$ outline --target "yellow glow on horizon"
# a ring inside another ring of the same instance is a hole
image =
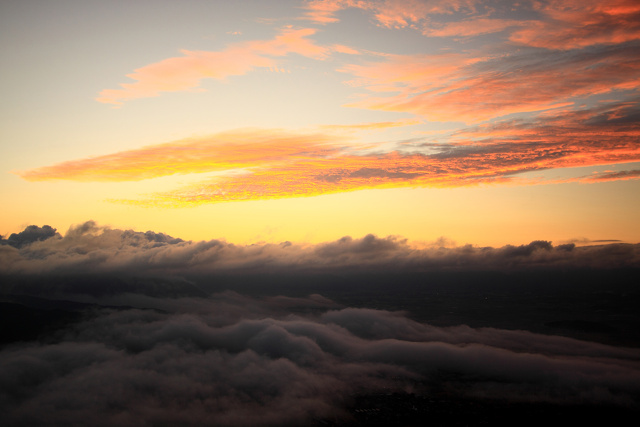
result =
[[[499,247],[508,244],[526,244],[533,240],[552,240],[556,244],[573,239],[616,239],[640,243],[640,229],[629,229],[628,224],[635,222],[632,211],[640,209],[640,201],[630,201],[626,210],[620,208],[620,201],[633,191],[633,181],[617,181],[585,185],[577,183],[538,185],[524,187],[491,185],[442,189],[416,188],[359,191],[303,198],[233,202],[172,209],[135,206],[105,202],[99,199],[105,194],[94,196],[95,200],[87,199],[83,188],[86,184],[68,184],[67,191],[49,191],[51,184],[43,183],[41,197],[25,203],[5,217],[7,225],[12,224],[11,229],[3,229],[2,233],[17,232],[30,224],[51,225],[63,234],[69,226],[93,219],[104,225],[115,228],[162,232],[188,240],[222,239],[232,243],[243,244],[290,241],[311,244],[335,240],[347,235],[358,238],[371,233],[379,236],[396,235],[405,237],[416,244],[433,242],[443,236],[459,245],[468,244]],[[110,184],[102,184],[105,192],[115,191]],[[592,202],[594,196],[602,201],[596,207]],[[100,218],[109,218],[108,223]]]

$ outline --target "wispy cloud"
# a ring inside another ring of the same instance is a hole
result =
[[[377,0],[371,1],[332,0],[328,1],[310,1],[306,3],[306,19],[323,24],[338,22],[337,13],[342,10],[352,8],[360,9],[371,15],[378,25],[388,28],[413,28],[430,37],[470,37],[498,32],[511,29],[507,39],[514,43],[542,48],[567,50],[600,44],[617,44],[640,39],[640,8],[635,0],[554,0],[545,2],[525,1],[515,5],[483,0],[440,1],[436,0]],[[527,19],[508,19],[501,16],[509,16],[509,9],[527,11]]]
[[[388,28],[413,28],[428,37],[470,39],[494,33],[490,40],[476,40],[483,48],[466,49],[462,52],[403,55],[380,55],[375,62],[345,65],[339,70],[355,75],[348,85],[366,88],[369,92],[347,106],[377,110],[412,113],[434,121],[480,122],[515,113],[528,113],[570,105],[579,99],[604,93],[637,90],[640,84],[637,78],[640,68],[637,52],[640,38],[640,7],[633,0],[524,2],[514,6],[484,1],[457,1],[453,2],[397,0],[363,2],[334,0],[327,2],[307,2],[308,18],[325,23],[337,20],[337,11],[356,7],[370,15],[378,25]]]
[[[183,56],[170,58],[142,67],[127,76],[136,82],[121,84],[121,89],[106,89],[101,92],[96,101],[119,105],[128,100],[158,96],[162,92],[191,91],[199,89],[200,82],[204,79],[212,79],[223,80],[231,76],[243,75],[257,68],[278,68],[277,58],[293,53],[316,59],[325,59],[330,52],[329,48],[320,46],[307,37],[316,33],[315,29],[299,29],[285,26],[273,40],[259,40],[234,43],[221,51],[182,51]]]
[[[473,11],[475,3],[481,3],[477,0],[377,0],[369,1],[347,0],[312,0],[306,2],[305,7],[307,11],[303,18],[322,24],[334,23],[340,20],[335,15],[342,10],[352,8],[357,8],[371,13],[378,24],[388,28],[414,27],[420,25],[432,15],[450,14],[456,11]]]
[[[626,90],[637,90],[640,84],[637,77],[640,70],[640,60],[636,54],[638,45],[596,47],[569,54],[562,52],[546,52],[542,54],[527,52],[507,56],[481,57],[468,54],[406,55],[391,55],[380,61],[362,65],[347,65],[340,70],[352,74],[357,78],[350,81],[350,85],[363,87],[370,91],[364,98],[346,105],[352,107],[411,113],[436,121],[479,122],[515,113],[534,112],[573,104],[575,99]],[[395,94],[377,97],[378,92],[390,92]]]
[[[417,125],[423,123],[420,119],[402,119],[401,120],[381,122],[374,122],[350,124],[338,125],[320,125],[319,128],[328,131],[338,131],[345,132],[356,131],[377,130],[398,127]]]
[[[547,2],[532,2],[533,9],[542,15],[543,19],[531,22],[526,26],[515,31],[510,37],[511,41],[531,46],[553,49],[566,50],[601,44],[618,44],[630,41],[640,40],[640,5],[635,0],[589,0],[585,1],[575,0],[554,0]]]
[[[584,178],[584,181],[592,181],[596,182],[601,181],[626,180],[636,179],[640,179],[640,170],[627,170],[615,172],[607,172],[595,174]]]
[[[422,33],[427,36],[434,37],[472,37],[504,31],[509,28],[526,26],[530,25],[529,21],[525,21],[509,19],[476,18],[476,19],[445,23],[434,28],[430,27],[423,29]]]
[[[101,156],[65,162],[55,165],[16,173],[28,181],[56,180],[97,181],[134,181],[176,174],[200,173],[259,166],[264,167],[274,163],[295,161],[308,157],[317,157],[326,155],[339,149],[336,144],[342,141],[338,136],[326,134],[298,134],[279,130],[261,129],[247,129],[220,133],[204,138],[194,138]]]

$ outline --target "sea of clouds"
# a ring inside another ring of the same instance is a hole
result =
[[[397,237],[346,239],[308,247],[289,243],[240,246],[220,241],[188,242],[159,233],[113,230],[89,222],[70,229],[63,237],[52,228],[33,226],[0,242],[0,272],[7,281],[0,287],[4,299],[21,295],[21,283],[32,283],[24,291],[49,301],[73,300],[88,304],[81,317],[34,340],[16,341],[0,347],[0,409],[3,425],[93,425],[97,426],[192,425],[252,426],[259,425],[296,425],[352,422],[350,409],[356,396],[395,393],[413,395],[575,405],[606,405],[637,410],[640,393],[640,350],[524,331],[458,326],[438,327],[412,320],[406,312],[349,307],[319,294],[305,296],[250,296],[231,291],[201,295],[184,276],[222,271],[266,275],[270,271],[421,271],[451,269],[525,269],[597,266],[601,268],[638,267],[639,245],[619,244],[583,247],[538,241],[528,245],[497,248],[455,247],[412,248],[406,241]],[[185,286],[187,296],[167,296],[148,287],[113,288],[108,293],[93,289],[119,277],[161,275],[175,286]],[[85,287],[65,287],[66,281],[74,279]],[[37,282],[21,281],[36,276]],[[50,287],[37,292],[42,283]]]

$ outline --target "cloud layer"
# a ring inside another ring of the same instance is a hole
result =
[[[640,161],[638,106],[637,99],[624,102],[611,102],[589,108],[557,110],[528,119],[514,119],[482,124],[458,130],[443,141],[422,137],[411,141],[395,143],[396,151],[379,151],[375,145],[357,146],[345,136],[327,132],[303,133],[269,129],[256,129],[229,131],[211,136],[167,143],[108,155],[76,160],[15,173],[30,181],[62,180],[85,181],[134,181],[177,174],[223,173],[213,178],[180,188],[121,202],[162,206],[320,195],[365,189],[416,186],[451,187],[483,183],[518,182],[516,175],[527,171],[635,162]],[[637,174],[609,175],[608,180],[637,179]]]
[[[0,240],[0,274],[80,273],[125,273],[165,275],[190,275],[241,272],[297,272],[384,271],[391,272],[446,271],[519,270],[589,268],[632,268],[640,266],[640,245],[623,243],[598,246],[577,247],[573,244],[553,245],[546,241],[534,241],[527,245],[515,246],[508,245],[500,248],[466,246],[447,248],[436,245],[422,249],[411,246],[405,239],[392,236],[382,238],[371,235],[360,238],[344,237],[336,241],[309,246],[286,242],[275,244],[234,245],[221,240],[193,242],[174,238],[161,233],[111,229],[90,221],[69,229],[63,237],[55,235],[45,240],[36,240],[19,248],[11,245],[10,240]],[[33,233],[34,225],[27,229]]]
[[[625,349],[559,337],[488,328],[474,329],[464,326],[440,328],[412,321],[400,313],[367,309],[344,308],[320,296],[255,299],[225,292],[206,299],[146,300],[147,309],[102,309],[86,320],[69,326],[55,343],[18,345],[0,350],[0,404],[5,425],[57,425],[73,423],[132,426],[165,424],[196,425],[297,425],[330,420],[339,424],[354,422],[353,396],[392,393],[440,396],[443,390],[455,398],[506,399],[510,402],[551,402],[555,405],[572,404],[610,405],[633,408],[640,378],[638,349]],[[313,309],[315,315],[290,314],[289,307]]]
[[[639,350],[520,330],[465,326],[438,327],[410,319],[407,313],[367,308],[363,304],[373,301],[365,283],[350,284],[362,292],[360,307],[349,307],[320,295],[279,295],[267,289],[287,275],[303,281],[314,276],[363,278],[381,274],[392,275],[399,284],[411,273],[430,272],[432,280],[443,280],[442,272],[514,272],[619,271],[640,268],[640,245],[616,243],[581,247],[536,241],[526,245],[497,248],[441,247],[438,243],[420,250],[399,237],[350,237],[312,246],[284,243],[241,246],[215,240],[198,242],[184,241],[162,233],[112,229],[90,221],[71,228],[62,236],[50,227],[31,226],[0,241],[3,309],[23,313],[26,305],[34,312],[46,310],[50,319],[62,309],[84,311],[40,336],[39,340],[0,346],[0,407],[5,425],[65,425],[77,423],[100,425],[216,424],[224,426],[380,423],[388,416],[402,416],[409,422],[432,420],[439,407],[455,408],[454,420],[475,418],[467,402],[485,406],[495,420],[495,405],[550,405],[554,408],[585,407],[608,408],[614,413],[637,410],[640,379]],[[259,298],[228,291],[209,295],[197,287],[195,279],[214,282],[227,275],[255,284]],[[363,403],[372,396],[411,404],[398,415],[390,409]]]

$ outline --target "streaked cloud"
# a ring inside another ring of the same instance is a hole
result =
[[[499,32],[503,31],[509,28],[525,26],[531,25],[528,21],[524,21],[507,19],[498,19],[478,18],[474,19],[447,23],[435,28],[426,28],[422,31],[425,36],[434,37],[471,37]]]
[[[473,11],[475,3],[481,3],[477,0],[453,0],[449,1],[443,0],[380,0],[368,1],[346,0],[312,0],[306,2],[305,7],[307,11],[304,18],[322,24],[334,23],[340,20],[335,15],[342,10],[352,8],[357,8],[371,13],[379,25],[389,28],[399,28],[416,26],[433,15],[450,14],[457,11]]]
[[[332,133],[296,133],[273,130],[241,130],[218,134],[209,138],[180,141],[93,158],[77,160],[17,173],[27,180],[133,181],[175,174],[190,174],[244,170],[243,174],[229,173],[178,189],[150,195],[134,200],[119,200],[127,203],[164,206],[232,201],[312,196],[365,189],[416,186],[445,187],[510,182],[518,174],[529,171],[634,162],[640,161],[640,147],[636,144],[640,131],[637,120],[639,106],[636,100],[577,110],[556,111],[552,114],[542,114],[531,120],[512,120],[480,125],[455,132],[445,139],[440,135],[437,142],[428,138],[413,140],[410,144],[396,143],[393,151],[375,151],[376,145],[357,145]],[[356,130],[413,124],[409,121],[361,124],[336,130]]]
[[[592,175],[584,178],[584,181],[592,181],[596,182],[601,181],[626,180],[636,179],[640,179],[640,170],[623,170],[625,171],[611,172],[606,172]]]
[[[352,8],[360,9],[371,15],[378,25],[388,28],[413,28],[430,37],[469,37],[498,32],[508,29],[512,31],[508,38],[511,42],[529,46],[563,50],[579,48],[600,44],[617,44],[640,39],[640,8],[635,0],[554,0],[545,2],[527,1],[514,5],[510,2],[474,0],[449,1],[431,0],[384,0],[374,1],[333,0],[329,1],[310,1],[306,3],[306,19],[323,24],[333,23],[339,20],[335,15],[342,10]],[[529,12],[527,19],[503,19],[516,9]]]
[[[349,83],[353,86],[361,86],[371,92],[363,98],[346,105],[351,107],[411,113],[433,121],[461,121],[469,123],[484,121],[516,113],[526,113],[573,105],[576,99],[615,92],[637,90],[640,86],[637,76],[640,72],[640,60],[637,54],[638,45],[626,45],[593,47],[571,55],[560,52],[524,52],[506,56],[480,57],[468,54],[456,53],[429,55],[391,55],[384,60],[361,65],[347,65],[341,70],[356,76]],[[376,96],[380,92],[385,92],[385,96]]]
[[[535,21],[513,33],[510,38],[511,41],[531,46],[553,49],[567,50],[602,44],[618,44],[636,40],[640,40],[640,6],[635,0],[589,0],[585,1],[571,0],[553,0],[548,2],[532,2],[533,9],[542,15],[545,19]]]
[[[335,125],[320,125],[319,128],[328,131],[338,131],[345,132],[356,131],[379,130],[389,128],[408,126],[417,125],[423,123],[420,119],[402,119],[401,120],[381,122],[375,122],[351,124]]]
[[[97,181],[134,181],[176,174],[200,173],[248,167],[267,166],[273,163],[297,161],[303,158],[324,156],[339,149],[335,143],[342,142],[338,136],[324,134],[305,134],[266,129],[247,129],[219,133],[207,138],[196,138],[167,143],[108,155],[76,160],[16,173],[28,181],[56,180]]]
[[[634,119],[639,107],[636,103],[624,103],[547,116],[543,115],[532,121],[513,121],[472,128],[454,135],[448,143],[412,143],[410,152],[399,151],[364,155],[351,155],[346,151],[336,155],[306,159],[271,168],[257,168],[250,174],[222,177],[178,190],[153,195],[147,199],[126,201],[132,203],[168,205],[309,196],[364,189],[418,186],[450,187],[494,183],[526,183],[515,179],[518,174],[529,171],[632,162],[640,161],[640,147],[636,146],[640,130]],[[617,179],[627,179],[633,176],[620,175]],[[537,183],[554,183],[553,179]]]
[[[277,59],[293,53],[316,59],[325,59],[330,52],[329,48],[320,46],[307,38],[315,33],[316,29],[298,29],[285,26],[273,40],[259,40],[234,43],[221,51],[182,51],[183,56],[170,58],[139,68],[127,76],[136,82],[120,84],[121,89],[106,89],[102,91],[96,101],[120,105],[128,100],[158,96],[162,92],[190,91],[199,90],[200,81],[207,78],[223,80],[231,76],[243,75],[257,68],[269,68],[278,69]]]

